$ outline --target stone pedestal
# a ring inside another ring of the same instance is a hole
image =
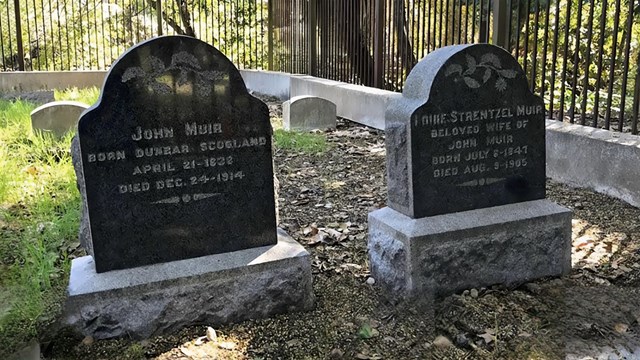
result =
[[[465,289],[500,284],[512,285],[527,282],[540,277],[565,275],[571,270],[571,211],[548,200],[533,201],[414,219],[387,207],[380,209],[369,214],[369,241],[368,246],[372,276],[395,297],[412,297],[423,294],[445,296]]]
[[[249,249],[127,269],[96,273],[94,260],[89,256],[73,259],[68,293],[69,297],[65,306],[64,323],[84,335],[100,339],[124,336],[140,340],[155,335],[171,333],[185,326],[200,324],[215,325],[257,318],[262,318],[285,312],[311,310],[314,306],[311,267],[308,252],[282,230],[278,230],[278,241],[276,245]]]

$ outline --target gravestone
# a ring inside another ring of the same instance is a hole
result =
[[[463,289],[501,283],[518,283],[544,276],[561,275],[570,271],[570,250],[571,212],[545,199],[545,112],[543,100],[530,92],[526,76],[517,61],[503,49],[486,44],[445,47],[430,54],[415,67],[408,77],[402,94],[391,101],[386,114],[386,135],[388,186],[388,207],[369,214],[369,248],[373,276],[396,293],[410,295],[426,291],[444,294]]]
[[[276,244],[276,233],[271,146],[271,128],[267,104],[248,94],[240,74],[226,58],[203,44],[188,49],[183,38],[166,38],[161,46],[146,46],[144,56],[124,55],[109,73],[104,85],[101,101],[82,116],[77,127],[86,192],[93,254],[98,272],[112,270]]]
[[[336,105],[328,100],[318,97],[306,95],[294,97],[283,103],[283,128],[288,131],[290,130],[307,131],[318,129],[323,130],[336,128]]]
[[[193,323],[223,323],[264,316],[285,311],[306,310],[313,306],[310,265],[307,251],[284,232],[276,228],[271,142],[272,131],[266,104],[249,94],[237,69],[222,53],[204,42],[186,36],[165,36],[144,42],[130,49],[113,64],[105,80],[99,101],[81,116],[78,125],[78,134],[71,147],[83,204],[80,238],[90,255],[72,261],[66,321],[85,335],[104,338],[126,335],[141,338],[168,332]]]
[[[46,133],[51,133],[56,136],[61,137],[68,132],[72,130],[77,126],[78,120],[83,111],[90,107],[83,103],[75,101],[55,101],[39,106],[31,112],[32,128],[34,132],[40,131]]]

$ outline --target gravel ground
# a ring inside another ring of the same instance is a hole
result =
[[[369,276],[366,249],[367,213],[385,205],[386,195],[384,136],[382,132],[340,120],[336,131],[325,134],[331,147],[326,153],[314,155],[276,149],[274,159],[279,182],[280,225],[309,250],[312,260],[317,308],[311,312],[279,315],[269,319],[255,320],[208,329],[207,324],[182,330],[178,334],[156,337],[140,342],[125,339],[101,341],[59,333],[43,346],[48,359],[370,359],[618,359],[640,359],[640,210],[615,199],[586,190],[571,188],[548,180],[548,198],[574,210],[572,273],[561,279],[543,279],[514,288],[494,287],[468,290],[433,302],[390,303]],[[280,107],[271,100],[272,115],[279,116]]]

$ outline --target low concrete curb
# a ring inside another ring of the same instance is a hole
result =
[[[636,207],[640,207],[640,137],[638,136],[549,120],[546,122],[547,176],[557,181],[579,187],[585,187],[623,200]]]

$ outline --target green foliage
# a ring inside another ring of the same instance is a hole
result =
[[[71,134],[61,139],[48,135],[36,135],[31,132],[29,112],[35,108],[34,104],[21,101],[0,101],[0,301],[0,353],[11,353],[38,335],[38,331],[43,325],[52,321],[60,309],[64,296],[69,267],[67,253],[70,248],[75,249],[77,243],[80,201],[69,151]]]
[[[54,0],[47,2],[21,2],[21,25],[26,70],[53,70],[106,69],[126,50],[136,44],[159,34],[154,0],[108,0],[95,2]],[[177,7],[179,3],[184,3],[189,11],[189,21],[197,37],[214,45],[232,60],[238,67],[266,68],[267,47],[266,43],[267,1],[195,0],[164,0],[162,4],[162,33],[171,35],[180,32],[184,26]],[[4,19],[1,25],[0,48],[4,61],[0,63],[6,70],[18,69],[16,23],[13,6],[0,6],[0,18]]]
[[[323,134],[313,133],[307,133],[290,131],[286,131],[282,129],[278,129],[274,131],[275,148],[290,149],[306,153],[315,154],[324,152],[329,148],[325,137]]]
[[[81,102],[90,105],[94,104],[98,100],[100,93],[100,89],[93,87],[85,89],[79,89],[73,86],[73,88],[62,90],[54,90],[54,96],[55,100],[69,100]]]
[[[575,112],[579,113],[584,101],[586,113],[592,113],[597,106],[599,115],[603,115],[610,98],[613,117],[624,111],[629,118],[632,111],[634,87],[640,49],[640,23],[636,20],[631,22],[631,31],[627,32],[627,20],[633,20],[633,13],[629,14],[629,1],[622,1],[618,10],[615,2],[611,2],[604,9],[602,1],[581,1],[581,10],[577,0],[557,0],[548,2],[549,16],[546,15],[547,2],[542,0],[537,4],[533,0],[528,9],[520,3],[520,9],[514,6],[513,17],[518,16],[520,21],[513,21],[511,32],[511,46],[519,57],[521,64],[526,64],[525,70],[531,81],[535,81],[535,93],[544,93],[547,108],[553,103],[555,112],[562,101],[566,112],[570,109],[575,88]],[[631,35],[628,59],[628,70],[623,66],[627,58],[626,46],[629,41]],[[620,11],[618,28],[615,29],[616,11]],[[623,76],[629,74],[626,88],[623,88]],[[557,52],[557,60],[553,62],[553,52]],[[611,96],[607,90],[613,81]],[[516,37],[518,28],[521,34],[519,41]],[[588,28],[592,17],[591,34]],[[529,31],[528,40],[524,35]]]

